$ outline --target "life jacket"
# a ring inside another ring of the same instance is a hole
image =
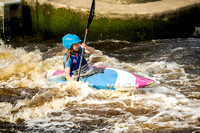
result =
[[[79,51],[77,52],[70,53],[70,54],[69,58],[71,59],[70,74],[70,76],[75,75],[75,76],[78,75],[78,71],[81,58],[81,52]],[[85,73],[89,68],[88,64],[87,63],[87,62],[83,56],[83,58],[81,66],[81,73]],[[67,53],[65,53],[63,63],[64,69],[65,67],[66,61],[65,61],[68,56],[67,57]]]

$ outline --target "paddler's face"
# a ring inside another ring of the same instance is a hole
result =
[[[79,43],[76,43],[72,45],[72,49],[75,51],[78,51],[79,49],[79,45],[80,47]]]

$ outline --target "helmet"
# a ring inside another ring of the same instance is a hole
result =
[[[63,45],[66,49],[70,49],[71,47],[74,43],[78,43],[82,41],[80,39],[77,35],[73,34],[68,34],[66,35],[62,38],[62,41]]]

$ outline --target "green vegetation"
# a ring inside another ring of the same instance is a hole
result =
[[[141,18],[143,19],[137,17],[126,20],[119,19],[101,18],[96,19],[94,18],[89,30],[88,39],[90,40],[113,39],[133,41],[140,41],[152,39],[165,38],[182,37],[186,37],[192,34],[194,25],[194,20],[197,16],[200,17],[198,8],[190,11],[186,13],[180,13],[174,17],[161,16],[158,18],[146,19],[148,18]],[[68,9],[62,8],[56,8],[49,4],[38,5],[38,20],[37,17],[36,5],[32,6],[28,5],[24,0],[22,5],[30,7],[31,23],[33,33],[38,33],[43,36],[51,38],[56,38],[60,39],[64,35],[68,33],[74,33],[78,35],[83,38],[85,30],[87,23],[89,12],[85,13]]]

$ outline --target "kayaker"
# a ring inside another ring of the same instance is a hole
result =
[[[66,48],[66,52],[64,56],[63,63],[64,68],[65,72],[65,76],[67,80],[68,81],[72,81],[74,80],[73,77],[74,76],[78,75],[78,71],[81,57],[82,47],[85,51],[85,53],[91,54],[95,53],[95,49],[90,47],[83,43],[82,43],[81,47],[80,44],[81,40],[80,39],[77,35],[73,34],[66,34],[62,39],[63,46]],[[81,71],[81,75],[82,73],[86,73],[89,69],[88,63],[87,62],[83,56]]]

